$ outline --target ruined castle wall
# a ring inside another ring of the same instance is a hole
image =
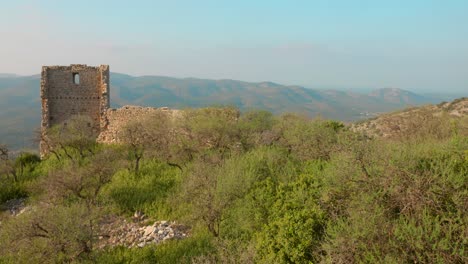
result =
[[[119,136],[119,132],[127,125],[131,122],[142,122],[144,123],[147,119],[160,113],[167,114],[171,120],[180,114],[180,110],[171,110],[166,107],[160,108],[145,107],[135,106],[125,106],[118,109],[108,109],[106,112],[106,128],[100,134],[97,141],[103,143],[117,143],[121,142]]]
[[[90,67],[86,65],[76,65],[66,66],[46,66],[42,67],[41,86],[42,116],[42,121],[41,126],[43,131],[48,128],[57,124],[65,123],[70,118],[76,115],[84,115],[91,117],[90,129],[99,132],[104,129],[105,119],[105,114],[109,106],[109,65],[102,65],[98,67]],[[41,145],[41,153],[43,152]]]

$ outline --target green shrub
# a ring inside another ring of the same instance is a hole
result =
[[[111,182],[103,189],[102,198],[110,200],[119,211],[128,215],[133,214],[136,210],[141,211],[150,216],[160,218],[168,217],[172,210],[171,204],[168,204],[168,199],[172,192],[174,192],[181,179],[180,170],[155,160],[150,160],[143,162],[141,169],[137,175],[127,170],[121,170],[115,174]]]
[[[318,180],[315,175],[301,175],[296,181],[278,186],[276,201],[271,209],[271,213],[267,223],[261,231],[257,233],[257,262],[262,263],[305,263],[320,261],[320,246],[325,232],[326,220],[325,212],[321,209],[318,202],[320,185]]]
[[[28,196],[28,192],[25,184],[21,182],[20,183],[16,183],[12,181],[0,181],[0,204],[12,199],[23,198]]]

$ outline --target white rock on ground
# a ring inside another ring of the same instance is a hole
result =
[[[189,232],[189,228],[183,225],[177,224],[175,222],[163,221],[158,221],[151,225],[141,226],[140,223],[132,223],[122,219],[114,218],[105,223],[101,227],[101,231],[99,247],[102,248],[110,246],[110,247],[119,246],[125,246],[130,248],[135,247],[143,247],[149,244],[158,244],[164,241],[172,239],[182,239],[187,237]]]

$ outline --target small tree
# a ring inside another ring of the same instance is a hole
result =
[[[194,208],[193,217],[198,220],[202,220],[210,232],[216,237],[219,235],[219,225],[221,221],[222,213],[222,209],[220,206],[220,201],[216,194],[218,179],[218,175],[216,169],[204,162],[197,162],[191,169],[189,176],[185,185],[185,197],[189,203],[191,203]]]
[[[48,177],[44,179],[40,189],[45,189],[45,200],[55,203],[61,203],[65,200],[70,200],[74,201],[79,200],[86,202],[88,204],[96,205],[98,195],[102,187],[110,181],[113,175],[121,166],[121,154],[111,149],[105,149],[95,154],[85,165],[73,163],[62,169],[49,172]]]
[[[175,154],[186,161],[190,161],[197,157],[204,156],[207,152],[211,155],[216,153],[220,159],[227,156],[233,152],[237,152],[241,150],[240,134],[237,124],[239,116],[239,109],[227,107],[225,108],[205,108],[194,110],[186,110],[181,117],[177,119],[175,130]]]
[[[10,158],[9,154],[9,150],[6,145],[0,145],[0,175],[3,174],[7,176],[7,178],[8,178],[12,177],[14,182],[18,182],[18,176],[16,171],[15,162],[11,159]]]
[[[292,114],[287,114],[280,117],[278,121],[273,128],[274,133],[276,134],[278,139],[276,144],[287,149],[291,154],[304,161],[318,159],[326,160],[330,159],[330,155],[336,150],[336,145],[338,141],[337,134],[343,126],[338,123],[318,119],[316,120],[312,120],[308,118]]]
[[[0,248],[1,255],[12,263],[26,263],[32,260],[42,263],[68,263],[77,262],[81,259],[89,256],[93,248],[93,242],[96,238],[95,226],[95,221],[98,210],[91,210],[83,203],[76,203],[69,205],[61,205],[52,207],[45,204],[35,208],[34,212],[30,212],[22,214],[16,218],[2,224],[0,239],[8,245]]]
[[[48,150],[46,151],[53,153],[59,160],[64,155],[71,160],[77,161],[79,158],[83,158],[93,154],[96,143],[96,139],[99,132],[91,127],[93,120],[87,116],[77,115],[62,123],[46,130],[44,133],[40,133],[41,144]]]
[[[8,157],[9,152],[8,147],[6,145],[0,144],[0,160],[4,160],[8,159],[9,155]]]
[[[22,152],[15,160],[15,161],[14,165],[16,173],[18,177],[22,177],[24,175],[25,171],[31,172],[33,170],[33,166],[41,161],[39,156],[35,154],[26,152]]]
[[[130,158],[134,163],[133,165],[133,169],[135,173],[139,173],[140,163],[144,156],[145,152],[150,146],[151,142],[152,142],[151,135],[148,128],[145,123],[140,120],[135,120],[128,123],[119,133],[119,137],[124,144],[128,147]]]
[[[9,150],[6,145],[1,145],[0,143],[0,175],[3,174],[7,176],[8,177],[12,174],[15,181],[17,181],[16,175],[15,175],[14,171],[14,167],[10,159],[9,158]]]
[[[91,127],[92,122],[91,118],[87,116],[76,116],[69,120],[68,124],[64,128],[62,132],[63,134],[63,139],[65,139],[65,144],[70,147],[76,150],[79,154],[81,158],[84,158],[85,156],[95,154],[93,149],[95,145],[97,136],[99,131],[97,131]]]
[[[182,169],[181,162],[182,160],[173,152],[177,147],[174,146],[175,142],[175,133],[176,133],[174,125],[175,122],[173,118],[169,113],[162,111],[158,111],[148,116],[144,121],[147,128],[148,138],[148,150],[147,152],[150,156],[155,157],[171,166],[178,167],[176,168]]]
[[[270,145],[273,141],[277,140],[277,136],[273,133],[272,129],[276,121],[271,113],[267,111],[260,111],[250,111],[242,114],[239,119],[238,126],[240,131],[242,146],[243,144],[244,149],[248,150],[261,145]]]

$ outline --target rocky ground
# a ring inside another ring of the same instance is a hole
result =
[[[108,247],[123,246],[131,248],[136,247],[143,247],[150,244],[158,244],[171,239],[184,239],[190,235],[190,231],[189,227],[177,223],[173,221],[161,221],[151,222],[146,219],[144,215],[140,213],[136,213],[134,217],[130,221],[122,217],[114,216],[109,216],[100,224],[98,247],[102,249]],[[12,199],[0,205],[0,212],[9,217],[16,217],[31,208],[25,204],[25,199]]]
[[[183,225],[177,224],[175,222],[163,221],[157,221],[148,225],[148,221],[140,222],[130,222],[125,219],[113,217],[107,220],[101,226],[101,234],[98,245],[99,248],[119,246],[123,246],[131,248],[134,247],[143,247],[149,244],[158,244],[167,240],[174,239],[182,239],[189,236],[189,228]]]
[[[451,102],[444,102],[437,105],[430,105],[419,107],[409,108],[401,111],[379,115],[378,117],[357,122],[351,125],[351,129],[357,132],[362,132],[371,137],[380,137],[389,138],[410,133],[414,130],[418,129],[422,124],[426,125],[431,122],[432,119],[445,116],[452,118],[462,118],[468,116],[468,98],[464,97],[455,100]]]
[[[7,201],[3,204],[0,204],[0,212],[6,212],[13,216],[19,215],[20,214],[26,211],[28,208],[25,203],[25,199],[23,198],[19,198],[21,199],[12,199]]]

